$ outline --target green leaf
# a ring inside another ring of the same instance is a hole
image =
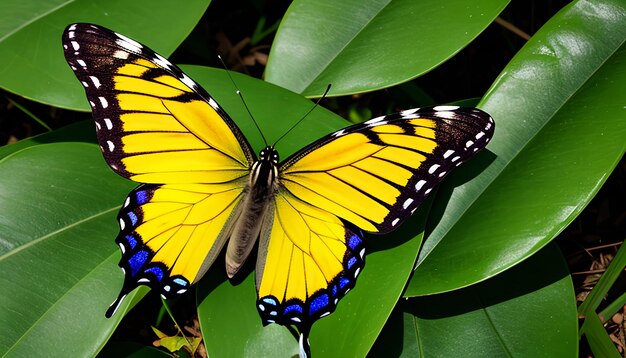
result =
[[[614,344],[610,338],[607,332],[598,316],[594,315],[586,318],[580,330],[584,330],[586,333],[587,340],[592,351],[596,357],[615,358],[623,357],[616,349]]]
[[[145,43],[164,56],[168,57],[189,33],[209,5],[209,0],[173,1],[161,1],[157,2],[146,0],[131,1],[115,0],[103,2],[91,0],[68,1],[6,0],[0,3],[0,63],[6,64],[0,67],[0,87],[26,98],[64,108],[88,110],[89,107],[84,95],[84,90],[65,61],[61,41],[61,34],[66,26],[75,22],[89,22],[101,25]],[[160,27],[156,24],[166,24]]]
[[[597,315],[596,311],[600,305],[605,299],[609,291],[613,286],[624,270],[626,266],[626,245],[622,244],[617,253],[604,273],[580,306],[578,310],[579,314],[584,317]],[[603,316],[603,319],[608,320],[610,317]],[[615,313],[616,312],[612,312],[611,315]]]
[[[171,355],[154,347],[144,346],[136,343],[128,342],[109,342],[97,356],[101,358],[116,358],[120,357],[129,358],[140,358],[171,357]]]
[[[343,95],[375,90],[407,81],[431,70],[462,49],[490,24],[507,4],[506,0],[447,1],[429,0],[416,1],[412,0],[353,0],[345,1],[323,0],[316,1],[296,0],[290,6],[281,23],[271,50],[265,74],[266,80],[307,96],[320,97],[328,84],[332,84],[331,95]]]
[[[427,228],[431,230],[420,253],[417,268],[406,292],[407,296],[425,295],[457,289],[487,279],[527,258],[547,244],[579,214],[595,194],[626,150],[626,122],[623,118],[626,99],[626,45],[626,6],[623,1],[605,0],[598,2],[577,1],[567,6],[547,23],[512,60],[482,100],[482,107],[494,117],[496,124],[495,136],[486,151],[451,175],[438,192]],[[472,179],[477,171],[481,175]]]
[[[38,351],[50,356],[93,356],[103,346],[122,316],[110,320],[104,319],[104,311],[115,297],[122,282],[122,276],[117,266],[119,251],[113,242],[118,230],[115,217],[119,205],[132,185],[112,173],[105,165],[97,145],[77,143],[62,143],[28,147],[5,157],[0,162],[0,273],[0,284],[3,288],[0,295],[3,307],[0,314],[0,355],[29,356]]]
[[[82,142],[95,144],[97,143],[93,121],[89,120],[83,121],[71,124],[54,131],[42,134],[21,140],[13,144],[0,147],[0,159],[1,159],[8,155],[16,152],[25,148],[37,145],[49,143],[68,142]]]
[[[453,292],[410,299],[399,305],[400,310],[394,313],[394,318],[389,321],[369,357],[568,357],[576,357],[578,348],[576,306],[572,281],[565,262],[556,245],[550,245],[516,267],[484,282]]]

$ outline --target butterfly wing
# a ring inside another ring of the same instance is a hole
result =
[[[478,109],[447,106],[416,109],[378,118],[340,130],[313,143],[284,161],[279,170],[280,188],[274,203],[273,225],[261,239],[257,269],[258,309],[264,324],[275,322],[299,326],[301,333],[301,348],[306,352],[308,348],[307,333],[314,321],[334,311],[339,300],[353,287],[365,261],[361,230],[380,234],[392,231],[411,215],[430,192],[452,169],[470,158],[487,144],[493,133],[494,123],[489,115]]]
[[[67,62],[83,85],[91,106],[101,150],[108,165],[121,176],[144,183],[130,193],[118,216],[121,230],[116,240],[122,251],[120,266],[125,271],[125,281],[119,296],[106,313],[111,317],[127,293],[142,284],[151,286],[167,297],[182,293],[204,274],[223,246],[255,157],[248,142],[234,123],[212,97],[178,68],[142,44],[104,28],[89,24],[72,24],[63,33],[63,43]]]
[[[178,68],[163,57],[135,41],[107,29],[91,24],[73,24],[68,27],[62,36],[66,60],[84,87],[91,106],[100,145],[106,161],[117,174],[135,181],[145,183],[186,183],[227,182],[247,175],[255,157],[248,142],[234,123],[212,97]]]
[[[439,106],[408,111],[381,117],[337,131],[317,141],[285,160],[281,168],[281,183],[293,195],[310,204],[328,211],[366,231],[383,234],[392,231],[414,212],[434,187],[455,167],[466,161],[486,146],[493,134],[494,122],[488,114],[476,108],[462,108],[454,106]]]
[[[105,314],[108,318],[112,316],[126,295],[139,285],[148,285],[167,298],[185,293],[190,285],[197,282],[204,274],[215,260],[228,237],[229,231],[235,217],[231,214],[237,211],[237,206],[242,200],[244,181],[237,184],[166,184],[162,185],[142,184],[130,193],[118,215],[120,232],[116,240],[122,252],[122,257],[119,264],[125,274],[124,284],[118,297]]]

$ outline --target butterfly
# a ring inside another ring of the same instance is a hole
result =
[[[237,273],[258,243],[256,266],[257,309],[264,325],[271,323],[297,326],[299,333],[302,355],[310,353],[308,334],[315,321],[333,312],[339,302],[353,286],[365,263],[364,232],[382,234],[392,232],[405,221],[452,169],[469,159],[486,146],[494,132],[494,120],[480,109],[443,106],[407,110],[350,126],[325,136],[281,161],[274,146],[267,146],[256,155],[245,136],[221,106],[199,85],[165,58],[132,39],[97,25],[77,23],[68,26],[63,35],[64,54],[69,65],[84,87],[93,114],[98,141],[106,162],[118,174],[140,184],[127,197],[117,217],[120,231],[116,239],[122,255],[119,265],[124,273],[124,282],[119,295],[106,312],[107,318],[113,315],[126,295],[140,285],[148,285],[166,298],[181,295],[200,280],[224,250],[226,273],[230,279]]]

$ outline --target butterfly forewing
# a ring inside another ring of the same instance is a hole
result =
[[[286,160],[281,167],[281,183],[293,195],[310,204],[330,212],[366,231],[377,233],[386,233],[393,230],[412,214],[436,185],[455,167],[466,161],[487,144],[493,133],[494,125],[491,117],[480,109],[449,106],[440,106],[410,110],[378,118],[337,131],[315,142]]]
[[[204,183],[227,182],[245,176],[255,157],[248,143],[234,123],[212,98],[202,88],[166,59],[133,40],[98,26],[89,24],[75,24],[68,27],[63,36],[66,59],[84,87],[91,107],[96,126],[98,139],[107,163],[119,174],[138,182],[159,184],[168,183]]]

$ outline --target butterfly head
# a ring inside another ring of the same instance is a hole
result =
[[[278,166],[279,160],[279,155],[276,149],[272,146],[267,146],[262,150],[260,151],[259,156],[259,162],[269,162],[273,164],[274,166]]]

